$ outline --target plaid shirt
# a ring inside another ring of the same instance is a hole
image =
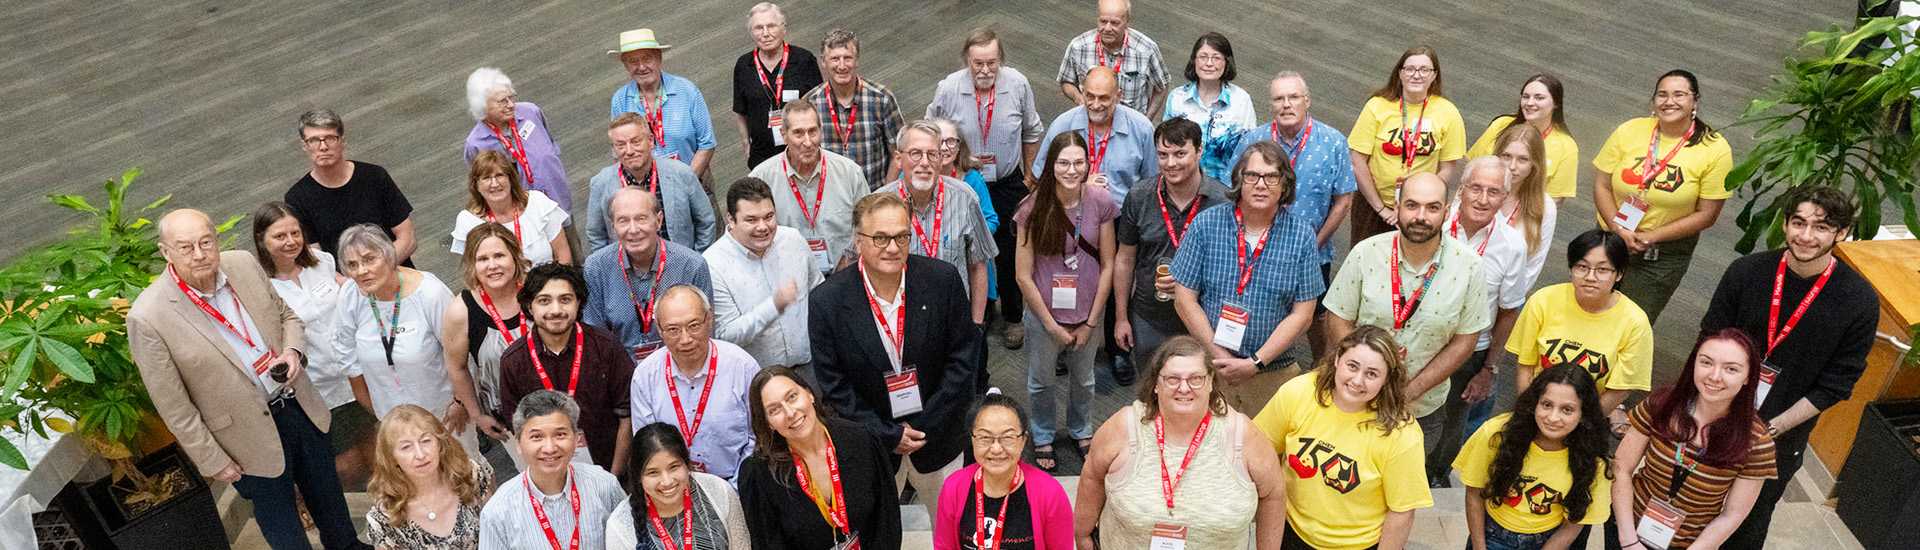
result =
[[[1234,219],[1235,203],[1224,203],[1209,208],[1198,215],[1182,241],[1171,267],[1172,275],[1179,284],[1195,291],[1210,326],[1217,326],[1222,304],[1231,301],[1248,312],[1250,317],[1240,348],[1232,351],[1248,357],[1264,345],[1280,322],[1291,312],[1294,304],[1316,299],[1324,290],[1315,247],[1315,229],[1305,218],[1283,209],[1276,215],[1268,232],[1266,247],[1251,267],[1252,275],[1243,293],[1235,292],[1240,275],[1237,241],[1240,237],[1240,225]],[[1251,254],[1253,246],[1247,245],[1247,254]]]
[[[885,172],[891,159],[891,147],[893,138],[904,125],[895,97],[888,87],[861,78],[850,104],[840,104],[837,99],[828,97],[832,94],[830,83],[823,84],[806,93],[805,99],[813,104],[820,115],[822,130],[822,145],[825,149],[849,158],[862,167],[870,189],[876,189],[891,179]],[[843,137],[842,129],[851,120],[851,137]]]
[[[1148,102],[1155,93],[1169,87],[1169,77],[1157,44],[1143,33],[1130,27],[1123,44],[1124,58],[1119,59],[1118,79],[1120,86],[1121,103],[1143,113],[1151,112],[1152,106]],[[1057,77],[1058,82],[1078,85],[1087,72],[1096,66],[1113,64],[1115,52],[1106,52],[1107,59],[1097,59],[1103,47],[1098,44],[1098,30],[1089,30],[1070,41],[1063,57]]]

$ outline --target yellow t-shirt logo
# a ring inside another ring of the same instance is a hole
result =
[[[1306,479],[1318,474],[1327,486],[1343,494],[1349,493],[1360,485],[1358,465],[1352,458],[1337,452],[1331,444],[1316,438],[1298,438],[1300,445],[1298,449],[1288,457],[1289,466],[1299,478]]]

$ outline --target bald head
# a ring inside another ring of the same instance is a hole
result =
[[[662,219],[658,199],[650,192],[638,187],[624,187],[617,190],[609,201],[607,216],[608,227],[621,246],[631,255],[652,252]],[[650,257],[639,261],[653,261]]]
[[[1423,172],[1408,176],[1402,187],[1401,194],[1402,201],[1415,201],[1423,203],[1444,201],[1447,190],[1447,185],[1445,181],[1434,173]]]
[[[213,222],[207,214],[198,210],[189,208],[182,208],[170,211],[161,217],[156,226],[158,235],[163,244],[172,236],[174,231],[179,230],[198,229],[210,234],[214,232]]]
[[[170,267],[186,283],[200,290],[209,292],[214,291],[219,269],[219,249],[218,234],[211,219],[203,212],[191,209],[176,209],[162,216],[157,226],[159,248]]]
[[[1098,90],[1110,93],[1114,92],[1118,87],[1117,75],[1112,68],[1104,66],[1097,66],[1090,70],[1083,80],[1082,85],[1083,89],[1090,92]]]
[[[1112,69],[1104,66],[1097,66],[1088,72],[1082,81],[1081,93],[1082,97],[1082,106],[1086,109],[1089,122],[1096,126],[1106,126],[1112,122],[1114,106],[1119,99],[1117,75]]]
[[[1130,0],[1099,0],[1098,5],[1098,17],[1096,30],[1100,41],[1109,48],[1117,47],[1121,43],[1130,22],[1131,10]]]

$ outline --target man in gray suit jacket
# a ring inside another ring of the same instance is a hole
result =
[[[183,208],[167,213],[158,224],[159,245],[169,265],[135,300],[127,317],[131,352],[157,411],[201,474],[229,483],[253,504],[262,535],[274,549],[310,548],[296,505],[295,490],[299,489],[328,549],[368,548],[357,540],[333,464],[330,444],[324,433],[330,424],[329,410],[306,376],[302,322],[272,289],[267,275],[247,251],[220,252],[215,226],[203,212]]]

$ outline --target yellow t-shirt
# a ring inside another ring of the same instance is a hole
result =
[[[1373,418],[1373,412],[1347,413],[1330,404],[1322,407],[1315,398],[1316,372],[1292,378],[1280,388],[1252,422],[1271,440],[1286,464],[1287,520],[1308,544],[1321,549],[1363,548],[1378,543],[1388,511],[1409,511],[1434,505],[1425,477],[1422,433],[1410,420],[1389,434],[1363,423]]]
[[[1499,503],[1487,507],[1487,513],[1500,526],[1510,531],[1527,534],[1543,533],[1558,527],[1566,520],[1566,511],[1561,503],[1571,488],[1573,481],[1567,450],[1547,451],[1531,443],[1522,465],[1519,486],[1505,491]],[[1495,491],[1485,487],[1491,474],[1490,468],[1497,452],[1498,436],[1512,414],[1507,412],[1487,420],[1466,442],[1452,465],[1458,471],[1464,485]],[[1605,477],[1604,464],[1597,462],[1591,466],[1596,470],[1590,486],[1591,501],[1579,523],[1589,525],[1601,524],[1610,516],[1610,481]]]
[[[1398,149],[1402,128],[1400,102],[1373,96],[1368,100],[1348,137],[1348,148],[1369,155],[1369,170],[1381,197],[1390,204],[1394,201],[1395,178],[1407,173],[1438,172],[1439,162],[1462,159],[1465,155],[1465,128],[1459,113],[1453,103],[1441,96],[1430,96],[1423,115],[1421,104],[1407,104],[1407,125],[1419,127],[1419,138],[1412,169],[1407,171],[1401,154],[1383,151],[1383,144]]]
[[[1574,287],[1568,282],[1539,289],[1526,302],[1506,344],[1506,349],[1516,355],[1520,367],[1537,374],[1544,357],[1548,366],[1575,365],[1584,368],[1602,390],[1650,390],[1654,339],[1646,312],[1625,295],[1615,292],[1616,304],[1601,313],[1589,313],[1577,303]]]
[[[1577,143],[1567,131],[1555,130],[1544,137],[1545,155],[1545,186],[1547,194],[1554,198],[1571,198],[1577,195],[1578,184],[1577,180],[1579,151]],[[1510,114],[1495,118],[1468,150],[1466,157],[1497,156],[1493,148],[1498,135],[1510,126],[1515,119]]]
[[[1719,134],[1704,137],[1698,144],[1683,147],[1661,174],[1652,177],[1645,198],[1650,207],[1637,229],[1642,231],[1655,229],[1697,211],[1697,200],[1724,200],[1733,195],[1725,186],[1725,179],[1733,164],[1730,145]],[[1601,172],[1610,174],[1615,203],[1624,202],[1628,196],[1640,193],[1640,188],[1624,181],[1622,175],[1629,170],[1638,173],[1645,168],[1649,139],[1657,122],[1652,116],[1631,119],[1617,127],[1592,161],[1593,168]],[[1668,154],[1679,141],[1661,136],[1654,164]],[[1598,220],[1604,228],[1605,220]]]

